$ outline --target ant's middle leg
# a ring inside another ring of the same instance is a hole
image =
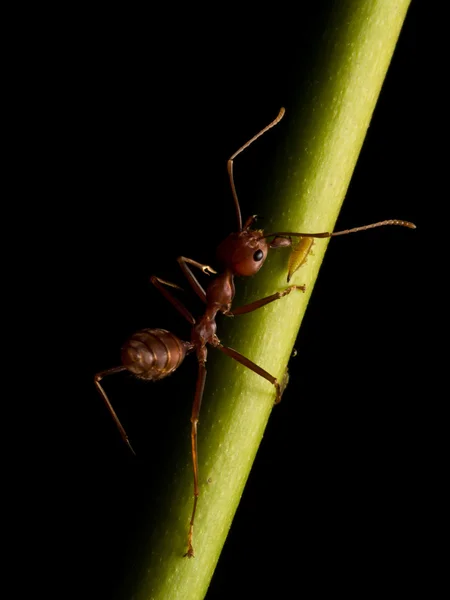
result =
[[[235,360],[245,366],[271,383],[276,388],[276,393],[275,404],[278,404],[281,400],[282,393],[286,385],[281,386],[277,378],[273,376],[261,367],[232,348],[224,346],[219,343],[216,347],[221,351]]]
[[[167,281],[155,276],[151,276],[150,280],[151,282],[186,320],[192,325],[193,325],[197,322],[193,316],[180,300],[177,299],[165,286],[171,287],[177,289],[184,291],[180,286]]]

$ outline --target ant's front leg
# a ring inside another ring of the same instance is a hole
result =
[[[235,316],[251,312],[257,309],[281,298],[291,293],[292,291],[297,290],[304,292],[306,289],[306,285],[292,285],[280,292],[277,292],[271,295],[234,309],[230,311],[223,313],[227,316]]]
[[[206,303],[206,292],[197,279],[188,265],[189,264],[197,268],[201,269],[204,273],[208,275],[217,274],[217,272],[209,266],[183,256],[179,256],[177,260],[184,274],[187,279],[193,290],[202,301],[202,302]]]

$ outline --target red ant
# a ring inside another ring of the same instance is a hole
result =
[[[151,276],[151,282],[192,326],[191,341],[183,341],[172,333],[162,329],[144,329],[132,335],[122,348],[122,366],[102,371],[95,375],[95,384],[116,424],[123,439],[134,454],[127,435],[100,383],[103,377],[126,370],[141,379],[155,381],[166,377],[179,367],[186,355],[195,351],[198,363],[198,374],[191,416],[191,445],[194,481],[194,500],[188,535],[188,548],[185,556],[194,557],[193,540],[194,522],[199,493],[199,477],[197,443],[197,426],[206,377],[207,343],[216,348],[267,380],[275,389],[275,403],[280,403],[283,385],[271,374],[235,350],[222,344],[216,334],[216,314],[221,313],[228,316],[236,316],[256,310],[289,294],[294,290],[305,291],[305,285],[292,285],[271,295],[232,310],[232,303],[235,293],[234,276],[251,276],[257,273],[266,259],[269,249],[293,245],[290,237],[311,238],[327,238],[385,225],[397,225],[414,228],[414,224],[404,221],[390,220],[339,232],[305,233],[281,232],[266,234],[261,230],[251,229],[256,217],[251,215],[243,224],[233,176],[233,160],[256,140],[280,121],[285,112],[283,107],[276,118],[235,152],[228,161],[227,166],[237,218],[238,231],[229,235],[217,248],[217,260],[220,267],[219,272],[194,260],[181,256],[177,260],[192,289],[206,306],[204,314],[196,320],[183,303],[176,298],[168,288],[182,289],[177,285],[155,276]],[[216,275],[204,290],[190,268],[195,266],[207,275]],[[289,276],[302,265],[309,251],[310,245],[290,270]]]

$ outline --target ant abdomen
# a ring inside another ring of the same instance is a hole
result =
[[[139,378],[147,380],[156,380],[161,379],[167,376],[177,369],[184,359],[187,353],[191,348],[190,344],[181,340],[175,335],[163,329],[145,329],[133,334],[123,347],[121,354],[122,362],[126,369]]]

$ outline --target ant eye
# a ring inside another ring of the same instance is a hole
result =
[[[263,251],[260,249],[256,251],[253,256],[253,260],[257,262],[261,261],[263,259],[264,255]]]

